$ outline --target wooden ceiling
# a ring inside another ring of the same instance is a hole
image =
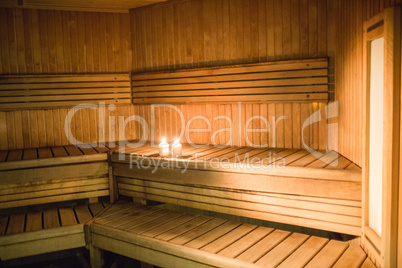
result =
[[[167,0],[0,0],[0,7],[13,7],[28,8],[41,9],[64,10],[86,11],[107,12],[127,12],[131,9],[152,4],[160,2],[164,2]]]

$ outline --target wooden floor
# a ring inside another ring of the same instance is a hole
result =
[[[194,215],[153,207],[119,201],[96,219],[91,225],[91,229],[96,232],[109,233],[109,236],[114,237],[113,230],[117,232],[124,232],[124,237],[129,239],[132,235],[134,239],[139,236],[145,240],[149,239],[147,244],[150,248],[157,241],[181,247],[184,253],[187,249],[198,250],[212,254],[208,257],[213,259],[213,255],[221,256],[263,267],[374,267],[362,249],[358,246],[339,241],[269,228],[198,215]]]
[[[106,202],[100,202],[87,205],[80,205],[72,207],[53,208],[44,210],[30,211],[26,213],[13,214],[0,216],[0,236],[4,236],[17,234],[34,231],[74,225],[79,224],[84,224],[94,217],[97,214],[109,203]]]

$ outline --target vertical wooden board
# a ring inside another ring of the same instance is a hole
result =
[[[265,129],[266,131],[261,133],[261,145],[264,146],[264,147],[269,145],[269,140],[270,122],[268,116],[268,105],[267,103],[263,103],[261,104],[260,105],[260,115],[263,119],[260,123],[260,125],[261,129]]]
[[[30,112],[27,110],[25,110],[21,112],[22,128],[22,132],[24,148],[31,148],[31,140],[30,121]],[[0,125],[1,123],[1,118],[0,120]]]
[[[303,14],[300,14],[300,1],[296,0],[290,0],[290,34],[291,50],[292,58],[300,58],[300,16]]]
[[[174,49],[175,44],[174,35],[173,14],[173,7],[172,5],[168,5],[163,8],[165,8],[166,16],[166,25],[167,29],[166,42],[168,56],[168,67],[174,69],[174,65],[175,61],[174,56]],[[200,10],[196,10],[197,18],[193,19],[195,24],[196,22],[199,27],[198,23],[199,11]],[[193,2],[193,6],[194,5],[199,2]],[[199,31],[197,36],[199,38],[200,34]],[[199,46],[201,46],[201,42],[198,42]],[[201,48],[200,47],[200,51],[203,51]]]
[[[293,103],[292,106],[292,148],[296,149],[300,149],[301,147],[301,121],[300,123],[301,114],[300,103]]]
[[[89,117],[89,110],[93,110],[91,109],[85,109],[81,110],[81,115],[82,133],[82,141],[85,143],[90,143],[92,142],[90,139],[91,135],[90,134],[90,126],[95,123],[94,122],[90,122]]]
[[[93,71],[94,73],[101,72],[101,55],[105,54],[102,54],[100,48],[100,44],[102,41],[100,37],[101,37],[99,17],[99,13],[94,12],[87,15],[90,16],[90,23],[92,26],[92,30],[90,34],[92,42],[91,51],[92,53],[93,51]]]
[[[7,129],[8,147],[11,149],[16,149],[15,130],[14,113],[10,111],[11,112],[6,112],[6,121]]]
[[[41,73],[49,73],[49,55],[48,40],[47,21],[47,17],[48,11],[40,10],[38,12],[38,24],[40,44],[41,54],[41,59],[40,59],[42,70],[41,68]]]
[[[259,60],[259,28],[258,7],[258,1],[250,1],[250,8],[251,28],[251,54],[252,62],[258,62]]]
[[[39,136],[38,115],[38,111],[34,110],[31,110],[29,113],[29,117],[30,121],[29,128],[31,132],[31,146],[34,147],[39,147]]]
[[[39,19],[38,10],[31,10],[31,21],[32,37],[32,41],[34,70],[35,73],[42,73],[41,54],[41,43],[40,36]]]
[[[65,119],[67,115],[68,110],[66,109],[60,109],[59,112],[59,116],[61,131],[61,137],[62,145],[66,145],[70,144],[70,142],[66,134],[65,123]]]
[[[283,59],[283,19],[282,10],[283,2],[281,1],[274,1],[274,35],[275,43],[274,41],[275,53],[275,59],[278,60]]]
[[[219,0],[215,1],[216,19],[216,23],[217,27],[215,27],[216,35],[215,53],[216,57],[216,65],[223,65],[224,63],[224,30],[223,21],[225,18],[224,19],[222,15],[223,9],[223,2],[225,1]],[[200,47],[200,51],[203,51],[203,47],[202,50]]]
[[[71,58],[71,44],[72,46],[71,40],[70,29],[71,27],[69,21],[70,23],[70,18],[69,16],[70,12],[64,11],[62,11],[61,14],[62,19],[63,39],[63,47],[64,67],[64,71],[67,73],[72,73]]]
[[[56,28],[54,15],[54,11],[48,10],[46,18],[45,27],[47,27],[48,46],[49,68],[49,73],[53,73],[57,72],[56,51]]]
[[[65,70],[64,49],[64,33],[64,27],[63,23],[62,12],[60,11],[54,11],[55,36],[56,56],[56,62],[57,72],[60,73],[64,73],[66,69]]]
[[[88,50],[88,45],[85,41],[85,33],[86,29],[90,26],[85,23],[85,18],[87,13],[81,12],[77,12],[76,15],[76,26],[77,48],[77,52],[78,60],[77,65],[78,73],[89,73],[89,72],[86,67],[86,61]]]
[[[301,116],[301,132],[300,130],[301,136],[301,144],[303,149],[304,145],[310,146],[310,126],[308,126],[304,128],[303,127],[304,124],[310,115],[309,112],[309,104],[305,103],[302,103],[300,108],[301,112],[300,114]]]
[[[327,1],[319,1],[317,2],[318,6],[317,8],[318,22],[318,56],[321,57],[326,57],[328,56],[327,47],[327,30],[328,32],[327,25],[327,20],[328,16],[327,9]],[[329,23],[334,23],[330,21],[329,21]]]
[[[9,43],[8,48],[9,46],[10,66],[10,73],[15,74],[19,73],[18,70],[18,57],[17,53],[16,26],[14,15],[14,9],[6,9],[7,22],[8,38]]]
[[[309,1],[307,0],[300,0],[300,46],[301,58],[308,58],[309,56],[309,17],[306,15],[309,14],[309,4],[308,6]]]
[[[311,138],[313,148],[318,149],[319,141],[319,122],[318,122],[311,125],[312,127],[312,133]],[[311,106],[312,112],[311,110],[311,114],[313,114],[317,112],[319,112],[319,104],[317,103],[313,103]]]
[[[284,117],[285,115],[284,124],[284,147],[287,148],[293,148],[293,129],[292,125],[293,121],[293,113],[292,109],[293,107],[291,103],[285,103],[284,106]]]
[[[107,56],[109,52],[107,49],[107,41],[108,43],[106,27],[107,22],[106,19],[107,19],[105,13],[98,13],[97,20],[96,22],[99,26],[99,51],[101,56],[100,57],[100,72],[104,73],[108,72],[108,58]]]
[[[25,9],[23,11],[24,32],[24,36],[25,44],[24,42],[26,69],[26,73],[31,74],[35,73],[34,72],[34,68],[33,51],[32,42],[33,44],[32,37],[33,33],[31,28],[32,24],[31,19],[31,10]]]
[[[7,123],[7,119],[6,112],[1,112],[0,110],[0,149],[3,150],[7,149],[9,148],[8,143],[8,136]]]
[[[309,13],[308,11],[309,17],[309,22],[308,26],[309,30],[309,56],[310,58],[314,58],[318,56],[318,19],[317,0],[309,0]]]
[[[20,111],[13,111],[14,116],[15,138],[15,142],[16,148],[26,148],[24,147],[23,130],[24,126],[22,120],[22,112]]]
[[[113,35],[114,29],[113,13],[105,13],[106,25],[106,47],[107,55],[106,53],[105,57],[107,60],[107,72],[116,72],[115,63],[114,43],[113,41],[114,33]]]
[[[1,62],[1,72],[4,74],[10,74],[11,71],[10,66],[10,61],[9,44],[7,31],[3,30],[1,32],[0,30],[0,34]],[[7,27],[7,20],[6,9],[0,9],[0,24],[5,26],[6,29]]]
[[[212,2],[210,0],[206,1],[203,1],[202,6],[202,12],[203,32],[203,37],[204,57],[204,61],[207,67],[211,65],[211,36],[212,26],[209,19],[210,15],[211,6]]]
[[[91,213],[87,205],[81,205],[76,207],[75,206],[74,210],[77,217],[78,223],[83,224],[89,221],[92,217]]]
[[[222,11],[221,15],[223,19],[222,25],[223,31],[223,50],[224,48],[223,54],[223,58],[225,63],[229,61],[230,59],[231,51],[231,47],[230,40],[231,42],[230,33],[230,19],[229,14],[230,11],[229,0],[222,0]]]
[[[288,59],[291,58],[292,49],[291,34],[291,0],[283,0],[282,3],[282,32],[283,32],[282,36],[282,40],[283,52],[284,58]]]
[[[45,123],[46,133],[46,146],[54,146],[55,144],[55,128],[53,124],[54,123],[52,110],[44,110],[45,118],[44,125]]]
[[[77,12],[73,11],[69,11],[71,12],[68,12],[68,27],[70,35],[70,43],[66,44],[70,46],[68,50],[70,55],[68,61],[70,63],[71,69],[70,69],[72,73],[77,73],[78,71],[78,48],[77,39],[78,41],[77,26]]]
[[[245,57],[244,50],[244,37],[243,18],[243,14],[244,4],[243,0],[234,0],[235,4],[237,16],[237,20],[234,21],[235,24],[237,29],[236,41],[237,43],[237,56],[232,63],[241,63],[245,62],[243,61]]]
[[[38,117],[37,123],[38,129],[39,145],[40,147],[44,147],[47,146],[47,138],[46,123],[45,114],[45,110],[38,110],[37,113]]]
[[[79,13],[79,44],[84,47],[79,47],[79,49],[83,50],[83,59],[80,59],[81,65],[80,69],[84,69],[88,73],[94,73],[94,65],[95,57],[99,57],[99,54],[95,54],[95,45],[96,45],[93,41],[93,37],[94,27],[92,23],[92,13]]]
[[[284,137],[285,139],[285,135],[284,133],[285,129],[285,125],[284,120],[285,122],[284,115],[284,105],[281,103],[277,103],[276,105],[276,109],[275,116],[276,116],[274,124],[276,135],[276,139],[277,147],[280,148],[284,148],[285,142]]]
[[[270,61],[274,60],[275,56],[275,27],[274,13],[275,15],[274,6],[274,0],[266,0],[266,18],[267,36],[266,34],[267,40],[267,57],[268,61]]]
[[[121,33],[120,35],[122,39],[122,60],[121,64],[122,66],[121,68],[122,72],[126,72],[131,70],[133,69],[132,64],[133,59],[132,42],[130,36],[132,32],[131,30],[130,23],[130,15],[128,14],[120,14],[120,29]]]
[[[122,48],[120,31],[121,27],[120,22],[120,18],[121,14],[115,13],[113,15],[113,40],[114,44],[113,45],[114,59],[115,69],[114,67],[114,72],[120,72],[127,71],[127,69],[122,68],[122,55],[123,50]]]
[[[234,1],[230,1],[229,4],[229,34],[230,42],[229,40],[230,50],[230,57],[228,57],[232,60],[237,58],[237,47],[238,43],[236,38],[237,34],[237,32],[236,21],[239,20],[236,13],[236,6]],[[205,27],[203,31],[206,31]],[[207,46],[205,49],[207,50]]]
[[[52,114],[47,116],[52,118],[53,133],[54,139],[54,145],[58,146],[62,145],[62,131],[59,113],[60,113],[60,110],[58,109],[53,109],[48,111],[52,112],[50,113]]]
[[[242,56],[243,59],[244,57],[244,63],[249,63],[252,61],[251,54],[251,27],[250,6],[250,0],[244,0],[243,3],[242,13],[243,19],[243,36],[240,38],[243,38],[244,42],[244,48]]]
[[[266,14],[266,0],[258,0],[257,6],[258,18],[258,50],[259,62],[263,62],[267,61],[267,35]]]
[[[250,121],[253,115],[253,105],[250,103],[245,103],[244,108],[245,124],[245,131],[250,130],[253,128],[253,126],[252,121]],[[249,132],[245,132],[246,147],[247,146],[252,146],[253,140],[253,134],[251,131]],[[246,123],[249,122],[249,124]]]
[[[18,60],[18,73],[21,74],[25,74],[26,72],[25,50],[24,29],[24,25],[23,10],[21,9],[13,9],[14,14],[15,26],[15,32],[17,33],[18,32],[20,34],[16,34]]]
[[[255,130],[257,130],[254,134],[253,132],[252,142],[255,146],[259,147],[261,144],[261,133],[259,130],[260,128],[261,130],[261,120],[257,117],[260,116],[260,104],[255,104],[257,103],[253,104],[252,105],[252,115],[253,117],[257,116],[256,117],[252,122],[252,128]]]
[[[327,148],[327,120],[325,114],[325,109],[326,105],[324,103],[320,103],[319,105],[319,109],[321,114],[321,120],[319,123],[319,144],[318,148],[321,150],[326,150]]]

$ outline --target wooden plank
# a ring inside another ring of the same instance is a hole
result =
[[[366,255],[360,246],[356,245],[350,245],[350,246],[339,259],[335,264],[333,267],[336,268],[345,267],[349,267],[351,268],[356,267],[360,267],[363,263],[366,258]]]
[[[38,153],[39,159],[49,158],[53,158],[53,155],[50,148],[38,148]]]
[[[304,243],[284,261],[278,266],[283,268],[286,267],[305,267],[306,264],[323,248],[328,241],[328,239],[312,236]]]
[[[266,237],[269,234],[275,230],[271,228],[263,227],[260,226],[258,227],[236,241],[230,245],[218,252],[218,256],[219,255],[225,256],[231,258],[235,258],[245,251],[250,248],[259,241]]]
[[[363,264],[362,264],[361,268],[374,268],[376,267],[370,259],[370,258],[367,257]]]
[[[163,223],[159,226],[150,229],[146,231],[141,233],[141,235],[145,236],[154,237],[162,234],[166,232],[169,233],[173,233],[172,230],[173,229],[183,224],[188,224],[189,221],[193,220],[198,216],[185,214],[172,221]]]
[[[317,267],[315,268],[328,267],[332,267],[335,263],[342,255],[348,247],[348,244],[344,242],[333,240],[332,240],[327,244],[326,244],[324,248],[308,263],[306,267],[310,268]]]
[[[61,224],[61,226],[68,226],[77,224],[77,221],[74,212],[75,211],[71,208],[59,208],[59,212]]]
[[[224,249],[239,239],[253,231],[256,227],[255,225],[243,224],[231,231],[222,236],[208,244],[200,248],[201,250],[213,253],[216,253]]]
[[[60,147],[52,147],[51,149],[54,156],[55,157],[63,157],[68,156],[68,154],[63,146],[58,146]]]
[[[76,146],[72,145],[67,145],[69,146],[64,146],[65,149],[69,155],[70,156],[76,156],[83,155],[83,154]]]
[[[38,211],[34,212],[28,212],[26,218],[26,225],[25,230],[26,232],[37,231],[42,229],[42,213]]]
[[[92,203],[88,205],[90,206],[89,207],[93,216],[97,215],[99,212],[103,210],[103,206],[99,203]]]
[[[53,228],[60,227],[59,217],[58,212],[56,208],[51,208],[53,209],[50,209],[43,211],[43,225],[44,229],[48,229]]]
[[[31,148],[29,149],[24,149],[23,156],[23,160],[29,160],[36,159],[38,158],[37,149]]]
[[[308,239],[308,236],[303,234],[294,233],[291,235],[273,249],[266,254],[255,263],[265,267],[275,267],[278,265],[297,249],[301,245]]]
[[[1,216],[0,219],[0,236],[4,236],[6,232],[8,222],[9,218],[8,216]]]
[[[24,150],[18,149],[14,150],[10,150],[7,157],[7,162],[18,161],[22,159],[23,151]]]
[[[6,233],[6,235],[9,235],[22,233],[24,232],[25,222],[25,214],[14,214],[10,216],[8,227]]]
[[[254,263],[279,244],[291,234],[290,232],[279,230],[275,230],[248,249],[238,256],[237,255],[236,259],[246,261],[253,263]]]
[[[202,216],[198,216],[184,224],[181,224],[163,233],[156,236],[155,238],[159,240],[168,241],[180,236],[181,235],[192,230],[193,229],[212,219],[209,217]]]
[[[8,151],[4,150],[2,151],[0,151],[0,162],[5,162],[7,158],[8,154]]]
[[[164,223],[173,221],[180,217],[183,214],[180,212],[170,211],[168,212],[162,216],[147,222],[144,221],[144,223],[140,225],[134,226],[128,229],[127,230],[131,233],[133,233],[140,234],[149,230],[160,226]]]

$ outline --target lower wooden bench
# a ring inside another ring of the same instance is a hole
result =
[[[109,204],[108,202],[99,202],[86,205],[72,206],[33,211],[22,213],[0,216],[0,256],[2,260],[7,260],[46,253],[87,246],[84,231],[84,225]]]
[[[339,241],[269,228],[199,215],[193,215],[161,208],[119,201],[94,219],[90,225],[88,234],[91,252],[92,267],[102,267],[102,249],[162,267],[325,267],[374,267],[364,252],[359,246]]]

